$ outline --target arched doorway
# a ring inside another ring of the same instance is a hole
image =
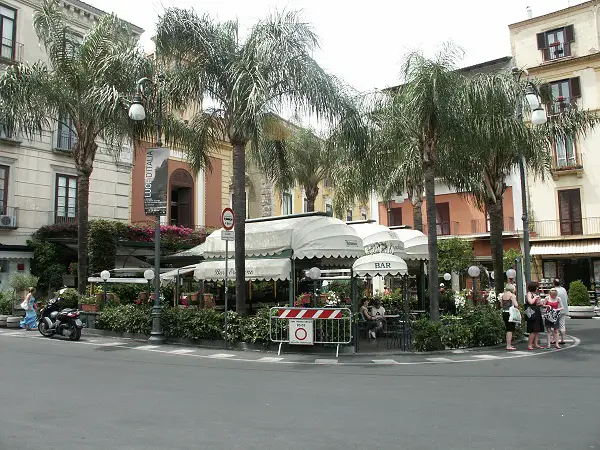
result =
[[[177,225],[189,228],[194,228],[193,207],[193,191],[194,183],[193,178],[189,172],[183,169],[177,169],[171,174],[170,181],[170,221],[171,225]]]

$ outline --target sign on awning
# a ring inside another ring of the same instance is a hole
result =
[[[401,258],[392,254],[383,253],[379,254],[373,254],[364,256],[355,261],[353,268],[354,276],[384,276],[389,275],[393,276],[400,275],[404,275],[408,273],[408,268],[406,262]]]

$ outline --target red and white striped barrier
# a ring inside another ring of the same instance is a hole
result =
[[[277,311],[279,318],[284,319],[342,319],[342,310],[340,309],[327,308],[321,309],[293,308],[282,308]]]

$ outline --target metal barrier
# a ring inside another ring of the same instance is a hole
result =
[[[279,343],[278,355],[284,342],[293,345],[336,344],[336,357],[339,357],[339,345],[348,344],[352,341],[352,314],[350,308],[299,308],[275,307],[270,309],[270,340],[275,343]]]

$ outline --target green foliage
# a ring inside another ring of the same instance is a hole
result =
[[[67,288],[63,290],[62,289],[62,293],[56,292],[54,294],[55,297],[61,297],[64,299],[61,303],[61,308],[77,308],[79,300],[79,296],[77,290],[73,288]]]
[[[571,281],[569,288],[568,295],[568,302],[569,306],[591,306],[589,295],[586,287],[581,280]]]
[[[460,272],[466,269],[475,262],[472,242],[455,237],[452,238],[445,240],[440,240],[438,243],[438,253],[439,269],[440,273],[445,272]]]
[[[0,314],[5,315],[9,315],[13,313],[13,308],[18,299],[17,294],[13,291],[0,291]]]
[[[330,281],[327,287],[328,290],[338,293],[343,293],[344,297],[350,297],[351,291],[351,284],[350,280],[334,280]]]
[[[143,291],[148,292],[148,285],[143,284],[123,283],[115,283],[108,286],[108,292],[115,294],[119,300],[120,303],[130,303],[134,301],[139,297],[139,293]],[[165,295],[165,299],[170,299],[173,297],[168,297],[166,296],[163,288],[161,286],[161,292]]]
[[[467,309],[463,315],[465,324],[470,328],[472,335],[471,346],[491,346],[499,344],[503,341],[505,333],[504,323],[500,311],[492,307],[486,305],[482,305],[471,309]]]
[[[16,273],[11,276],[9,281],[9,285],[19,294],[26,290],[30,287],[37,287],[38,283],[38,277],[28,274],[24,274]]]
[[[88,262],[90,273],[98,273],[104,270],[110,270],[115,267],[115,263],[118,233],[118,229],[122,229],[124,225],[119,222],[104,220],[96,220],[91,222],[90,221],[88,246],[89,258]]]
[[[520,251],[515,249],[509,249],[505,251],[504,250],[503,263],[503,271],[505,272],[511,268],[514,268],[515,264],[515,259],[522,257],[522,255]]]
[[[432,321],[427,317],[421,317],[412,323],[413,346],[416,351],[435,351],[441,349],[441,323]]]
[[[162,325],[165,336],[169,338],[178,338],[215,340],[224,339],[224,314],[211,309],[184,309],[169,307],[162,307]],[[99,329],[121,332],[149,334],[151,329],[151,309],[146,306],[122,305],[108,307],[98,314],[96,325]],[[228,335],[230,342],[269,343],[269,309],[262,309],[255,316],[243,317],[232,311],[228,313]]]
[[[388,295],[383,295],[380,299],[387,313],[394,312],[398,312],[404,310],[404,303],[402,291],[401,289],[396,289]]]
[[[455,292],[451,289],[444,289],[444,291],[440,293],[439,303],[440,309],[445,311],[447,315],[448,314],[454,314],[456,311],[456,306],[454,298]]]
[[[456,349],[457,348],[469,346],[473,339],[472,329],[463,321],[462,317],[448,316],[444,316],[443,323],[441,330],[441,338],[442,342],[446,348]]]
[[[33,249],[34,257],[31,263],[31,273],[38,277],[38,287],[45,292],[49,291],[52,288],[62,286],[62,276],[66,271],[65,265],[61,262],[63,258],[56,245],[38,238],[34,238],[27,241],[27,245]]]

